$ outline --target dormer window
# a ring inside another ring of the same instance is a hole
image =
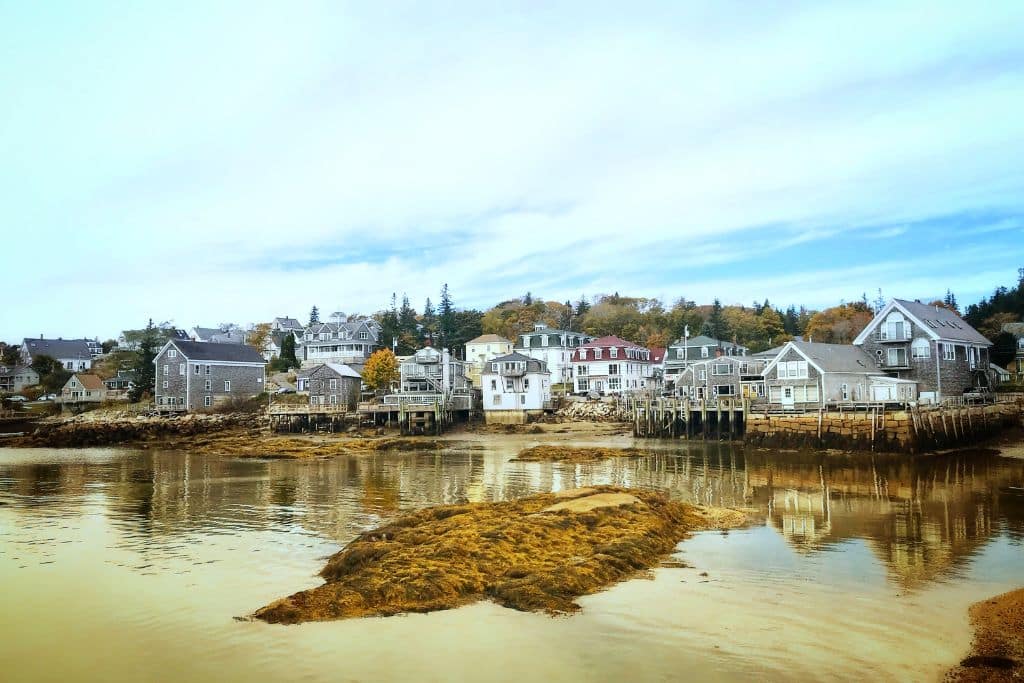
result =
[[[598,348],[594,348],[594,356],[595,360],[600,360],[602,357],[602,349]]]
[[[709,347],[705,346],[701,347],[701,354],[702,358],[707,358],[710,354]]]
[[[613,359],[618,357],[618,351],[617,347],[614,347],[610,348],[610,358],[614,358]]]
[[[579,356],[580,360],[587,360],[587,350],[584,348],[580,348],[579,352]]]

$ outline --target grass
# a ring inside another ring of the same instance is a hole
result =
[[[556,494],[541,494],[509,502],[450,505],[422,509],[360,536],[331,558],[320,574],[326,582],[317,588],[296,593],[258,610],[253,617],[272,623],[286,624],[448,609],[488,599],[512,609],[560,614],[580,609],[575,600],[646,571],[675,549],[676,544],[692,530],[738,526],[745,521],[740,512],[705,510],[674,501],[655,491],[597,487]]]
[[[616,457],[635,457],[641,455],[641,450],[634,448],[622,448],[588,447],[583,448],[552,445],[541,445],[525,449],[518,454],[514,461],[532,462],[536,461],[555,462],[587,462]]]

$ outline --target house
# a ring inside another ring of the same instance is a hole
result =
[[[647,388],[652,379],[651,357],[648,349],[614,336],[606,336],[586,343],[573,351],[571,358],[575,392],[580,393],[594,392],[605,395],[616,394],[623,391]]]
[[[667,353],[667,348],[661,347],[650,347],[650,361],[651,377],[654,387],[660,387],[664,385],[665,360]]]
[[[747,348],[734,343],[715,339],[705,335],[699,335],[693,338],[685,337],[668,346],[664,361],[664,383],[667,388],[673,388],[676,382],[677,376],[691,364],[706,359],[722,355],[729,356],[745,356],[748,352]]]
[[[359,399],[361,384],[361,375],[347,365],[324,363],[300,371],[297,376],[297,388],[299,392],[308,392],[310,406],[339,406],[351,409],[355,408]]]
[[[498,356],[503,356],[512,353],[513,344],[510,340],[495,334],[485,334],[471,340],[465,344],[465,359],[469,363],[468,376],[474,387],[481,387],[481,376],[486,362]]]
[[[303,325],[296,319],[288,317],[275,317],[271,323],[271,331],[278,332],[278,331],[296,333],[301,334],[305,329]]]
[[[323,363],[344,364],[361,368],[372,353],[380,347],[380,324],[371,319],[351,320],[344,322],[315,323],[305,328],[298,339],[299,344],[296,350],[296,356],[303,368]]]
[[[489,359],[482,372],[483,409],[487,423],[514,424],[525,424],[531,417],[538,416],[551,407],[551,375],[544,362],[518,353],[510,353]]]
[[[4,366],[0,365],[0,394],[10,394],[17,393],[28,387],[39,384],[40,379],[38,374],[31,367],[19,365],[20,366]]]
[[[89,373],[75,373],[67,380],[60,393],[60,402],[65,404],[84,403],[102,403],[107,397],[107,390],[102,380],[96,375]]]
[[[766,392],[763,372],[769,361],[764,359],[745,356],[729,356],[723,355],[694,362],[676,376],[673,392],[677,395],[693,399],[746,398],[753,402],[765,400]]]
[[[174,339],[165,343],[154,359],[156,374],[156,404],[158,410],[177,411],[201,410],[235,398],[247,399],[264,391],[266,362],[256,348],[239,344],[188,341]]]
[[[34,359],[40,356],[47,356],[56,360],[65,369],[73,372],[91,369],[93,357],[93,353],[90,347],[90,340],[80,339],[44,339],[42,336],[38,339],[25,338],[20,349],[22,365],[31,366]]]
[[[1011,376],[1010,381],[1020,384],[1024,382],[1024,323],[1006,323],[1002,325],[1001,332],[1013,335],[1015,343],[1015,355],[1008,365],[1007,369]]]
[[[401,393],[436,393],[447,394],[455,392],[463,392],[468,393],[470,384],[467,377],[468,363],[454,358],[446,348],[442,351],[428,346],[417,351],[412,355],[403,359],[399,364]]]
[[[859,347],[851,345],[791,341],[786,344],[776,358],[765,366],[763,375],[769,403],[786,409],[822,407],[827,404],[835,404],[867,402],[912,401],[917,399],[917,383],[912,380],[890,377],[883,372],[869,354]]]
[[[134,372],[130,370],[118,370],[116,376],[103,380],[107,393],[107,399],[124,398],[129,390],[134,386]]]
[[[937,402],[945,398],[959,396],[975,387],[989,387],[992,383],[989,370],[991,342],[964,321],[953,311],[943,307],[902,300],[892,299],[852,342],[874,359],[876,367],[895,378],[911,380],[917,383],[922,401]]]
[[[517,340],[518,344],[514,350],[519,353],[544,362],[551,373],[553,383],[571,384],[573,380],[573,363],[572,358],[574,351],[587,342],[591,341],[595,338],[582,333],[552,328],[543,323],[535,323],[533,331],[521,334]]]
[[[242,330],[236,327],[230,326],[225,326],[218,328],[208,328],[196,326],[191,329],[188,334],[191,341],[227,344],[244,344],[246,339],[246,333]]]

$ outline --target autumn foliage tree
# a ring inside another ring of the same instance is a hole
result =
[[[848,344],[863,330],[874,317],[870,308],[862,302],[858,301],[826,309],[814,314],[808,323],[804,334],[805,338],[811,341],[825,343]]]
[[[398,362],[394,353],[389,349],[382,349],[375,352],[368,358],[363,370],[362,378],[364,383],[377,393],[381,394],[390,389],[391,385],[399,380]]]

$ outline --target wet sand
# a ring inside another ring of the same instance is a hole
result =
[[[949,672],[946,680],[959,682],[1002,681],[1024,681],[1024,589],[1019,589],[974,604],[970,609],[970,616],[975,635],[971,653]]]

